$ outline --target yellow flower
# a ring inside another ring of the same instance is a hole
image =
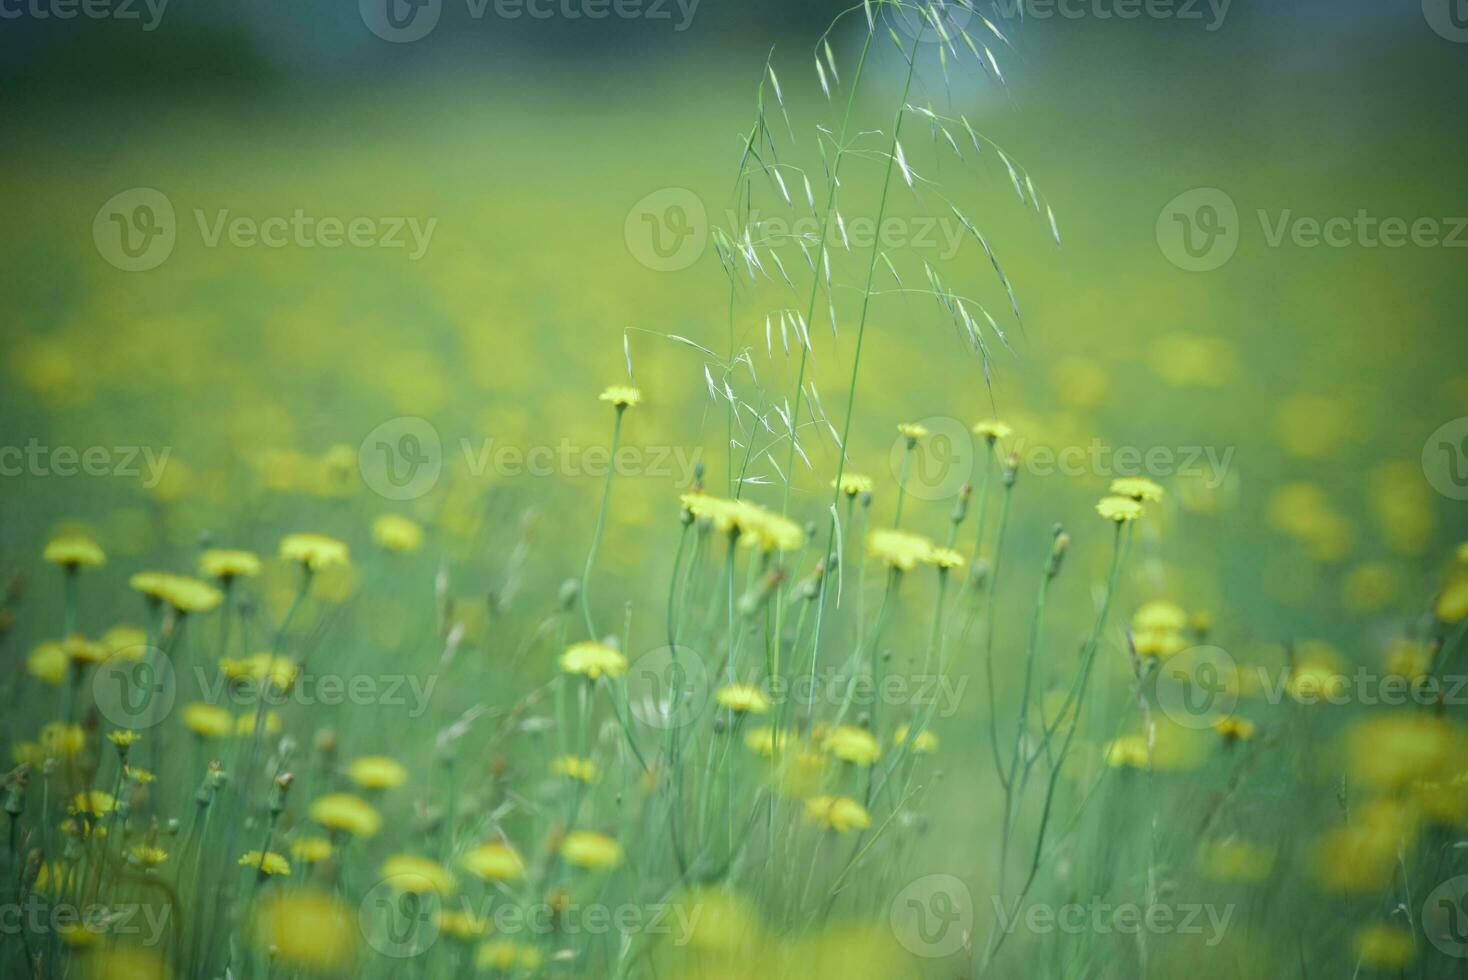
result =
[[[141,947],[115,944],[110,941],[106,948],[89,949],[80,961],[82,980],[171,980],[173,975],[163,953]],[[91,931],[85,926],[81,926],[82,932]]]
[[[1385,714],[1355,722],[1347,734],[1347,757],[1352,775],[1359,782],[1376,789],[1396,790],[1422,780],[1441,780],[1456,774],[1458,763],[1467,747],[1462,729],[1444,718],[1415,712],[1398,712]]]
[[[371,790],[381,790],[395,788],[406,782],[408,774],[406,768],[396,761],[386,756],[375,755],[356,758],[349,766],[347,776],[361,788]]]
[[[621,677],[626,673],[628,665],[626,659],[620,651],[603,643],[592,641],[582,641],[574,644],[560,655],[560,666],[563,672],[570,674],[581,674],[593,681],[605,674],[610,677]]]
[[[307,864],[314,864],[325,860],[331,856],[333,849],[331,842],[327,838],[316,836],[307,836],[298,838],[291,843],[290,850],[292,857]]]
[[[1189,645],[1187,639],[1177,632],[1155,629],[1144,629],[1133,634],[1133,644],[1136,651],[1140,656],[1166,659],[1179,653]]]
[[[1332,667],[1324,663],[1307,662],[1298,665],[1292,672],[1285,685],[1287,693],[1296,701],[1309,704],[1338,701],[1344,695],[1347,679]]]
[[[1141,504],[1131,498],[1113,495],[1102,498],[1096,505],[1096,511],[1103,518],[1119,524],[1134,521],[1143,516],[1145,511]]]
[[[298,667],[291,659],[266,652],[261,652],[240,660],[221,659],[220,664],[221,671],[234,680],[248,678],[260,684],[267,682],[277,691],[286,692],[294,685],[298,672]]]
[[[1233,716],[1216,718],[1212,724],[1213,729],[1228,742],[1245,741],[1252,739],[1257,731],[1257,726],[1251,721]]]
[[[740,502],[741,544],[767,552],[776,551],[794,551],[805,544],[805,532],[801,526],[788,518],[747,502]]]
[[[235,717],[235,735],[242,736],[252,736],[256,729],[257,719],[254,710]],[[259,720],[260,731],[266,734],[275,734],[281,731],[281,720],[279,714],[272,710],[267,710]]]
[[[1148,768],[1150,755],[1146,737],[1142,735],[1128,734],[1119,737],[1107,743],[1105,750],[1106,764],[1114,768],[1129,768],[1144,769]]]
[[[256,905],[252,918],[252,931],[256,946],[274,960],[293,966],[324,973],[345,970],[355,959],[359,924],[344,905],[328,894],[309,889],[272,892]]]
[[[915,754],[925,754],[935,752],[938,747],[938,737],[928,729],[916,734],[908,750]],[[905,723],[898,726],[893,733],[893,744],[895,748],[907,743],[910,730],[909,726]]]
[[[27,672],[32,676],[50,685],[61,685],[66,679],[69,672],[69,659],[61,644],[54,641],[48,641],[34,648],[27,657]]]
[[[234,720],[229,711],[221,706],[198,702],[185,705],[181,714],[184,725],[198,737],[208,739],[226,738],[234,729]]]
[[[771,757],[777,744],[783,751],[789,740],[789,732],[779,731],[777,736],[776,730],[769,726],[763,726],[750,730],[745,737],[745,745],[752,751],[767,758]]]
[[[437,928],[440,933],[461,941],[467,941],[483,937],[492,931],[492,924],[490,920],[476,914],[471,910],[441,909],[437,916]]]
[[[975,423],[972,428],[973,434],[985,438],[991,445],[997,441],[1008,439],[1013,433],[1012,427],[1004,422],[997,419],[986,419]]]
[[[118,624],[108,629],[102,636],[100,642],[111,654],[128,660],[141,661],[146,654],[147,638],[145,631],[138,627],[126,624]]]
[[[543,957],[540,951],[532,946],[519,943],[512,940],[492,940],[481,945],[475,953],[475,966],[480,971],[496,970],[508,973],[517,970],[523,971],[527,976],[533,973],[542,966]]]
[[[215,578],[228,582],[239,577],[255,577],[261,572],[261,561],[256,554],[243,550],[221,549],[207,549],[200,557],[199,563],[200,573],[206,577]]]
[[[124,776],[129,780],[135,783],[142,784],[149,784],[155,782],[156,778],[155,774],[148,770],[132,766],[125,766],[123,770]]]
[[[381,815],[369,804],[360,798],[344,793],[332,793],[321,797],[312,802],[308,810],[310,818],[327,829],[347,832],[357,837],[370,838],[378,832],[381,826]]]
[[[1165,600],[1153,600],[1141,606],[1133,616],[1132,624],[1135,631],[1154,630],[1176,632],[1182,631],[1188,625],[1188,617],[1183,608],[1175,603]]]
[[[82,567],[96,567],[104,565],[107,557],[99,545],[87,535],[78,533],[65,533],[57,536],[49,541],[43,550],[43,559],[47,562],[59,565],[70,572]]]
[[[69,808],[70,813],[95,817],[110,813],[117,809],[117,802],[111,794],[102,790],[94,789],[74,795]]]
[[[139,572],[129,577],[129,586],[151,600],[162,601],[173,577],[170,573],[160,572]]]
[[[525,866],[521,857],[514,849],[503,843],[496,841],[490,841],[479,845],[466,853],[461,860],[463,867],[477,877],[489,881],[518,880],[524,878]]]
[[[842,493],[849,497],[853,497],[872,492],[874,486],[873,481],[870,477],[854,473],[843,473],[840,478],[839,488]],[[837,488],[837,481],[833,479],[831,483],[832,488]]]
[[[589,784],[595,781],[597,776],[597,768],[591,760],[568,755],[555,758],[550,765],[553,773]]]
[[[1358,930],[1353,941],[1353,948],[1362,965],[1373,968],[1398,970],[1406,966],[1415,956],[1415,944],[1413,934],[1405,928],[1381,924],[1374,924]]]
[[[1275,856],[1273,849],[1246,841],[1229,838],[1209,841],[1200,846],[1197,860],[1199,871],[1205,878],[1221,881],[1235,881],[1257,883],[1267,879],[1274,868]]]
[[[1113,480],[1108,490],[1111,494],[1129,498],[1138,502],[1160,502],[1165,492],[1160,485],[1145,477],[1124,477]]]
[[[168,852],[155,846],[144,844],[134,844],[128,851],[129,859],[145,868],[154,868],[166,862],[169,856]]]
[[[867,543],[869,555],[882,561],[891,568],[903,571],[910,571],[920,562],[928,561],[934,549],[933,542],[925,536],[893,529],[877,529],[869,533]]]
[[[424,538],[423,528],[417,523],[408,518],[394,514],[385,514],[375,519],[372,529],[373,540],[385,550],[401,553],[415,552],[421,548]]]
[[[716,694],[716,699],[719,704],[739,714],[746,713],[763,714],[769,712],[770,704],[768,698],[758,687],[746,684],[730,684],[719,689]]]
[[[75,757],[84,749],[87,740],[84,731],[79,725],[50,722],[42,728],[38,740],[42,752],[49,757],[67,759]]]
[[[112,743],[120,748],[128,748],[137,742],[141,740],[142,736],[138,732],[125,729],[117,729],[108,733],[106,737]]]
[[[1437,599],[1434,610],[1438,619],[1446,623],[1456,623],[1468,616],[1468,577],[1462,577],[1449,584]]]
[[[902,423],[897,426],[899,432],[907,441],[910,446],[915,445],[917,441],[927,437],[930,434],[928,429],[920,424],[916,423]]]
[[[573,831],[565,836],[560,845],[560,853],[567,862],[588,869],[602,869],[613,868],[621,864],[623,857],[623,850],[620,844],[612,838],[594,831]]]
[[[871,822],[870,815],[860,803],[847,797],[824,795],[816,795],[807,800],[805,804],[805,817],[807,821],[826,829],[842,833],[855,829],[867,829]]]
[[[628,385],[610,385],[604,389],[598,399],[610,403],[620,410],[639,404],[642,399],[642,393],[638,388]]]
[[[1313,868],[1315,877],[1326,890],[1348,893],[1375,893],[1394,879],[1398,865],[1399,853],[1413,845],[1419,829],[1416,816],[1403,805],[1395,801],[1377,799],[1352,809],[1349,823],[1328,831],[1315,841]]]
[[[944,571],[961,567],[966,563],[966,559],[957,551],[946,547],[934,547],[924,559],[926,563],[931,564]]]
[[[62,642],[62,648],[72,662],[80,664],[95,664],[103,662],[108,658],[109,652],[102,644],[89,641],[80,636],[73,636],[65,638]]]
[[[157,597],[170,605],[179,613],[208,612],[220,605],[223,600],[223,595],[217,588],[204,582],[184,576],[168,575],[158,590]]]
[[[866,729],[850,725],[842,725],[833,729],[823,737],[821,744],[825,751],[839,759],[861,766],[870,766],[881,756],[880,746],[876,738]]]
[[[407,854],[398,854],[388,858],[381,867],[381,875],[396,891],[412,894],[432,894],[445,895],[453,892],[456,886],[455,876],[436,861],[424,857]]]
[[[297,533],[285,536],[280,542],[279,551],[281,559],[298,563],[313,572],[337,566],[343,566],[349,564],[349,550],[346,544],[325,535],[313,533]]]
[[[251,850],[244,853],[238,861],[239,866],[255,868],[262,875],[288,875],[292,872],[289,862],[284,856],[272,851],[262,852],[258,850]]]

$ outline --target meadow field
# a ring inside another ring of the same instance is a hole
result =
[[[832,13],[834,25],[703,36],[654,58],[638,47],[572,64],[545,56],[326,82],[309,74],[194,89],[165,61],[152,87],[107,92],[73,52],[64,79],[20,87],[3,123],[13,168],[1,187],[0,742],[5,845],[0,855],[0,973],[84,980],[412,976],[430,978],[1458,977],[1468,965],[1468,292],[1463,39],[1433,16],[1235,9],[1211,24],[1087,16],[874,0]]]

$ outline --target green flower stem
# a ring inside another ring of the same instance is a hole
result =
[[[597,635],[593,620],[589,595],[589,583],[596,558],[608,510],[611,491],[616,468],[615,461],[619,447],[620,433],[625,406],[617,405],[610,452],[612,463],[609,467],[591,543],[580,585],[580,595],[587,628],[588,639],[595,640]]]

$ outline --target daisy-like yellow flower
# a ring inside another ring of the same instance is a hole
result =
[[[785,731],[778,731],[770,726],[762,726],[750,730],[746,735],[744,741],[747,748],[756,753],[767,758],[772,756],[777,744],[783,752],[790,739],[790,734]]]
[[[329,858],[333,852],[333,846],[327,838],[316,836],[305,836],[296,839],[290,843],[291,856],[300,861],[307,864],[316,864]]]
[[[256,730],[257,719],[254,711],[250,711],[235,717],[235,734],[242,737],[252,736]],[[273,735],[279,733],[282,727],[280,716],[276,711],[268,710],[259,718],[259,727],[263,733]]]
[[[51,722],[43,726],[38,739],[39,747],[46,757],[66,759],[74,758],[85,748],[87,739],[83,729],[78,724],[64,724],[60,722]]]
[[[325,535],[314,533],[295,533],[284,537],[279,544],[279,555],[283,560],[298,563],[312,572],[349,564],[350,556],[348,547],[345,543]]]
[[[568,863],[587,869],[607,869],[616,867],[623,862],[623,847],[615,840],[603,834],[593,831],[572,831],[560,842],[560,853]]]
[[[135,731],[126,729],[115,729],[107,734],[106,739],[120,749],[130,748],[134,744],[141,740],[141,734]]]
[[[935,548],[933,542],[925,536],[894,529],[877,529],[869,533],[867,542],[868,552],[871,557],[879,559],[889,567],[901,571],[911,571],[918,563],[928,561]]]
[[[521,971],[526,975],[532,974],[542,966],[543,955],[536,947],[501,938],[484,943],[475,951],[475,967],[481,971],[495,970],[507,973],[514,971]]]
[[[1145,511],[1141,504],[1131,498],[1113,495],[1102,498],[1096,505],[1096,511],[1102,518],[1120,524],[1134,521],[1142,517]]]
[[[559,775],[589,784],[595,781],[597,777],[597,768],[591,760],[569,755],[556,757],[551,763],[551,770],[554,774]]]
[[[161,865],[167,861],[169,857],[168,852],[156,846],[145,844],[134,844],[128,851],[128,856],[131,861],[145,868],[154,868]]]
[[[1138,655],[1160,659],[1170,658],[1188,647],[1188,641],[1181,633],[1158,629],[1145,629],[1133,633],[1133,645]]]
[[[1357,782],[1381,790],[1397,790],[1424,780],[1442,780],[1455,776],[1468,744],[1463,728],[1446,718],[1415,712],[1394,712],[1381,714],[1355,722],[1347,734],[1347,755],[1352,775]]]
[[[1434,607],[1435,616],[1444,623],[1458,623],[1468,615],[1468,577],[1462,577],[1450,583],[1439,596]]]
[[[173,577],[170,573],[151,571],[132,574],[129,579],[129,587],[142,594],[147,598],[156,602],[163,601],[166,592]]]
[[[108,828],[94,818],[80,821],[69,818],[60,822],[59,829],[63,834],[82,840],[87,840],[93,838],[105,838],[108,834]]]
[[[95,789],[76,794],[73,798],[68,809],[73,814],[97,817],[111,812],[117,809],[117,802],[111,794],[102,790]]]
[[[605,674],[610,677],[622,677],[629,667],[625,656],[618,650],[606,644],[594,641],[582,641],[574,644],[561,654],[559,661],[561,669],[565,673],[582,675],[593,681]]]
[[[805,532],[801,526],[788,518],[753,504],[741,502],[739,523],[742,530],[740,544],[766,552],[779,551],[794,551],[805,544]]]
[[[365,801],[353,795],[342,793],[331,793],[318,798],[308,807],[308,814],[313,821],[330,830],[342,831],[363,838],[370,838],[380,830],[382,821],[379,812]]]
[[[1106,764],[1114,768],[1126,768],[1147,769],[1151,760],[1146,737],[1138,734],[1128,734],[1119,737],[1107,743],[1105,750]]]
[[[69,673],[70,660],[61,644],[54,641],[48,641],[37,646],[27,655],[27,672],[32,676],[50,685],[60,685],[64,683]]]
[[[272,851],[262,852],[258,850],[251,850],[244,853],[238,861],[239,866],[255,868],[261,875],[288,875],[292,872],[289,862],[283,855]]]
[[[255,945],[263,953],[268,953],[272,960],[318,973],[340,972],[352,964],[356,955],[359,929],[354,912],[329,894],[310,889],[275,891],[256,904],[252,915],[251,930]]]
[[[1014,433],[1011,426],[997,419],[986,419],[975,423],[972,428],[974,434],[986,439],[991,445],[1000,440],[1006,440]]]
[[[499,841],[490,841],[481,844],[467,852],[460,861],[464,868],[477,877],[487,881],[506,881],[523,879],[525,872],[525,866],[522,858],[513,848]]]
[[[1360,929],[1354,937],[1353,948],[1362,965],[1376,969],[1401,970],[1415,957],[1415,942],[1413,934],[1408,929],[1382,924],[1375,924]]]
[[[925,729],[912,740],[909,750],[915,754],[928,754],[936,751],[938,747],[938,739],[935,733]],[[893,747],[901,746],[907,743],[910,730],[909,725],[905,723],[898,726],[893,733]]]
[[[373,541],[385,550],[400,553],[409,553],[418,551],[422,546],[424,539],[424,529],[416,522],[406,517],[394,514],[386,514],[378,517],[373,523],[372,532]]]
[[[756,686],[745,684],[730,684],[719,689],[716,694],[716,699],[719,704],[738,714],[748,713],[757,714],[764,714],[769,711],[770,703],[766,695]]]
[[[488,918],[478,915],[471,910],[440,909],[436,920],[439,933],[460,941],[471,941],[485,936],[492,932],[492,922]]]
[[[840,478],[839,485],[840,492],[848,497],[856,497],[873,491],[875,485],[871,477],[854,473],[843,473]],[[834,478],[831,482],[832,488],[837,488],[837,482]]]
[[[107,648],[110,654],[127,660],[140,661],[146,656],[147,636],[145,631],[139,627],[127,624],[118,624],[108,629],[101,637],[100,643]]]
[[[963,555],[953,549],[945,547],[934,547],[924,559],[927,564],[933,565],[944,572],[961,567],[967,563]]]
[[[128,781],[139,784],[150,784],[155,782],[156,778],[155,774],[148,770],[132,766],[125,766],[123,770],[124,776]]]
[[[898,431],[906,440],[910,448],[919,441],[927,437],[930,433],[928,429],[919,423],[902,423],[897,426]]]
[[[223,600],[223,594],[215,587],[199,580],[183,576],[169,575],[163,584],[158,596],[181,614],[208,612],[219,606]]]
[[[62,640],[62,648],[73,663],[87,665],[100,663],[108,659],[109,651],[102,644],[87,640],[80,636],[73,635]]]
[[[82,567],[98,567],[104,565],[107,557],[101,547],[89,536],[79,533],[65,533],[52,538],[45,547],[43,553],[43,560],[73,572]]]
[[[452,893],[457,885],[454,874],[433,859],[409,854],[398,854],[388,858],[381,867],[381,875],[397,891],[410,894],[433,894],[444,895]]]
[[[1296,701],[1308,704],[1339,701],[1344,693],[1349,680],[1328,664],[1307,662],[1299,665],[1293,670],[1285,685],[1286,692]]]
[[[228,582],[241,577],[254,577],[259,575],[262,566],[259,557],[251,551],[229,549],[208,549],[201,554],[199,561],[200,573],[206,577]]]
[[[817,795],[808,799],[805,804],[805,817],[808,822],[815,824],[824,829],[844,833],[854,829],[866,829],[870,827],[871,819],[866,809],[857,801],[843,796]]]
[[[642,393],[637,387],[626,385],[609,385],[599,394],[599,400],[609,402],[619,410],[634,406],[640,403],[642,399]]]
[[[348,767],[347,774],[349,779],[363,789],[372,790],[382,790],[396,788],[406,782],[408,773],[405,767],[390,757],[379,755],[371,755],[357,758]]]
[[[185,726],[196,735],[204,739],[213,739],[224,738],[233,732],[235,727],[234,719],[230,712],[221,706],[200,702],[195,702],[184,706],[180,715]]]
[[[1145,477],[1121,477],[1113,480],[1108,489],[1111,494],[1128,498],[1140,503],[1145,502],[1160,502],[1164,494],[1163,488],[1155,482]]]
[[[822,749],[839,759],[860,766],[869,766],[876,762],[881,754],[880,746],[876,738],[867,729],[851,725],[840,725],[825,734],[821,741]]]
[[[1132,624],[1135,631],[1153,630],[1177,632],[1181,631],[1188,625],[1188,618],[1184,609],[1177,604],[1166,600],[1153,600],[1142,605],[1133,616]]]
[[[1257,732],[1257,726],[1251,721],[1233,716],[1216,718],[1212,724],[1213,729],[1228,743],[1253,739]]]
[[[262,685],[268,682],[271,687],[280,692],[288,691],[294,684],[298,674],[298,665],[290,659],[265,652],[261,652],[239,660],[221,659],[219,668],[232,680],[248,679]]]

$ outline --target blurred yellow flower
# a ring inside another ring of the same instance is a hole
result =
[[[783,752],[790,736],[788,732],[780,731],[777,738],[775,729],[769,726],[761,726],[750,730],[745,736],[745,745],[752,751],[767,758],[772,756],[777,743]]]
[[[865,493],[872,493],[874,485],[870,477],[854,473],[843,473],[840,478],[839,488],[841,493],[849,497],[855,497]],[[837,487],[837,482],[834,478],[831,482],[832,489]]]
[[[59,565],[70,572],[83,567],[96,567],[104,565],[107,557],[100,546],[89,536],[79,533],[65,533],[52,538],[46,545],[43,552],[43,558],[46,562]]]
[[[521,880],[525,875],[525,867],[523,860],[515,850],[502,842],[490,841],[481,844],[467,852],[461,859],[462,866],[475,876],[487,881]]]
[[[360,798],[344,793],[331,793],[318,798],[308,807],[308,814],[313,821],[330,830],[343,831],[357,837],[370,838],[381,829],[381,817],[375,808]]]
[[[1257,883],[1267,880],[1274,867],[1275,853],[1272,848],[1235,838],[1206,841],[1200,846],[1197,859],[1198,870],[1204,877],[1212,880]]]
[[[1461,577],[1447,585],[1437,599],[1434,608],[1434,613],[1439,620],[1446,623],[1456,623],[1462,621],[1468,614],[1468,577]]]
[[[314,864],[325,860],[330,857],[333,852],[333,846],[327,838],[316,836],[306,836],[298,838],[291,842],[290,847],[291,856],[307,864]]]
[[[290,966],[320,972],[342,971],[352,964],[356,956],[358,927],[347,907],[332,896],[312,889],[272,892],[256,904],[252,916],[252,934],[261,953]]]
[[[1102,498],[1096,505],[1096,511],[1102,518],[1120,524],[1134,521],[1144,516],[1145,511],[1141,504],[1131,498],[1113,495]]]
[[[1160,485],[1145,477],[1125,477],[1115,479],[1110,483],[1109,494],[1129,498],[1138,502],[1159,502],[1163,499],[1164,491]]]
[[[27,671],[31,676],[51,685],[61,685],[66,679],[69,672],[70,660],[60,644],[54,641],[48,641],[37,646],[27,655]]]
[[[932,731],[924,730],[916,735],[909,747],[909,751],[916,754],[925,754],[935,752],[938,747],[938,737]],[[907,743],[910,729],[908,724],[904,723],[896,728],[893,733],[893,747],[898,747]]]
[[[595,781],[597,777],[597,768],[591,760],[569,755],[554,758],[551,763],[551,771],[556,774],[589,784]]]
[[[80,815],[99,816],[109,813],[117,809],[117,802],[111,794],[103,790],[93,789],[74,796],[68,808],[69,812]]]
[[[1173,386],[1223,387],[1233,377],[1236,360],[1233,346],[1221,338],[1191,334],[1176,333],[1159,337],[1149,352],[1148,360],[1154,374]]]
[[[917,423],[902,423],[897,426],[899,432],[907,441],[910,447],[920,440],[925,438],[930,434],[928,429],[922,425]]]
[[[1138,609],[1132,619],[1133,629],[1139,632],[1149,630],[1179,632],[1186,628],[1188,621],[1187,615],[1183,608],[1176,603],[1165,600],[1154,600],[1148,602]]]
[[[572,831],[561,841],[560,852],[567,862],[588,869],[600,869],[613,868],[621,864],[623,857],[623,850],[619,843],[608,836],[592,831]]]
[[[227,549],[208,549],[202,553],[198,562],[201,575],[229,582],[236,578],[258,576],[261,570],[261,561],[257,555],[250,551]]]
[[[201,702],[195,702],[184,706],[180,715],[184,725],[197,736],[207,739],[214,739],[226,737],[234,730],[235,724],[234,719],[228,710],[220,706]]]
[[[1389,884],[1396,875],[1399,852],[1413,846],[1419,829],[1416,815],[1398,801],[1377,799],[1352,809],[1350,822],[1327,831],[1314,843],[1312,867],[1315,879],[1327,890],[1348,893],[1374,893]]]
[[[1211,727],[1227,742],[1246,741],[1255,737],[1258,727],[1251,721],[1233,716],[1216,718]]]
[[[158,847],[142,843],[134,845],[128,849],[128,857],[132,862],[145,868],[154,868],[166,862],[169,856],[168,852]]]
[[[460,941],[469,941],[483,937],[493,931],[491,920],[478,915],[470,909],[457,910],[451,909],[441,909],[437,916],[437,926],[439,933]]]
[[[396,514],[386,514],[378,517],[374,522],[372,528],[372,538],[379,546],[388,551],[400,553],[409,553],[417,551],[422,547],[424,536],[423,528],[413,520]]]
[[[620,651],[603,643],[592,641],[582,641],[574,644],[560,655],[560,668],[564,673],[584,675],[591,680],[596,680],[604,674],[612,678],[624,676],[628,666],[626,659]]]
[[[877,529],[868,534],[867,546],[869,555],[880,560],[890,568],[902,571],[911,571],[918,563],[928,561],[934,550],[934,543],[925,536],[894,529]]]
[[[109,942],[106,946],[91,950],[73,963],[80,964],[82,980],[171,980],[172,974],[166,959],[162,953],[147,948],[117,944]],[[82,927],[82,932],[89,931]]]
[[[406,782],[408,775],[407,769],[395,760],[389,757],[380,755],[358,757],[349,764],[347,771],[348,778],[361,788],[369,790],[380,790],[396,788]]]
[[[1412,960],[1415,954],[1415,940],[1412,932],[1404,928],[1382,924],[1374,924],[1358,930],[1353,940],[1353,949],[1361,964],[1373,969],[1400,970]]]
[[[845,833],[853,829],[865,829],[871,826],[871,818],[866,809],[856,801],[845,796],[817,795],[807,800],[805,806],[805,817],[808,822],[815,824],[824,829]]]
[[[109,651],[113,655],[136,661],[143,660],[146,653],[147,635],[142,628],[126,624],[118,624],[108,629],[102,636],[100,641]]]
[[[997,441],[1006,440],[1014,433],[1012,427],[1004,422],[997,419],[986,419],[975,423],[972,428],[974,434],[986,439],[991,445]]]
[[[432,894],[445,895],[453,892],[456,886],[455,876],[436,861],[429,858],[408,854],[398,854],[389,857],[383,864],[379,872],[395,891],[411,894]]]
[[[347,565],[350,559],[348,546],[340,541],[324,535],[315,533],[296,533],[285,536],[280,542],[279,553],[283,560],[297,563],[314,572],[333,567]]]
[[[961,567],[966,563],[965,557],[954,549],[943,547],[934,547],[924,559],[926,563],[936,566],[941,571],[946,571]]]
[[[880,746],[876,738],[866,729],[851,725],[842,725],[833,729],[823,737],[821,744],[825,751],[839,759],[861,766],[869,766],[876,762],[881,753]]]
[[[251,850],[244,853],[238,861],[239,866],[254,868],[262,875],[288,875],[292,872],[288,860],[282,855],[272,851],[262,852],[258,850]]]
[[[1455,775],[1468,747],[1462,728],[1445,718],[1416,712],[1399,711],[1355,721],[1346,734],[1347,760],[1353,779],[1366,787],[1381,790],[1397,790],[1423,780],[1442,780]]]
[[[731,684],[720,688],[716,694],[716,699],[719,704],[738,714],[748,713],[763,714],[769,712],[770,704],[768,698],[758,687],[746,684]]]
[[[84,748],[87,741],[84,731],[79,725],[51,722],[42,727],[38,740],[40,748],[45,756],[64,759],[75,758]]]
[[[483,971],[496,970],[508,973],[518,970],[529,976],[539,969],[543,961],[543,956],[537,948],[511,940],[492,940],[481,945],[475,953],[474,964],[477,969]]]
[[[599,400],[609,402],[619,409],[635,406],[641,402],[643,396],[639,388],[628,385],[609,385],[599,394]]]

